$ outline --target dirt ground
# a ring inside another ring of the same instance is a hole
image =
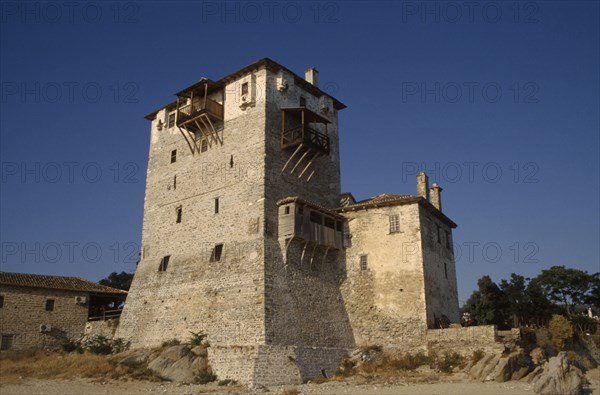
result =
[[[489,382],[481,383],[468,380],[464,374],[455,375],[439,378],[430,382],[422,382],[401,378],[375,383],[368,383],[364,379],[353,377],[340,381],[330,381],[320,384],[314,383],[292,386],[283,386],[263,388],[250,388],[237,385],[231,386],[219,386],[215,383],[204,385],[187,385],[165,382],[124,380],[73,379],[69,380],[20,378],[17,382],[0,385],[0,395],[88,395],[112,394],[117,395],[168,394],[275,394],[279,395],[312,394],[371,395],[423,395],[428,394],[455,395],[503,395],[534,394],[533,390],[529,384],[524,381],[512,381],[503,383]],[[584,390],[584,395],[600,395],[600,369],[597,368],[587,372],[587,378],[590,383]]]

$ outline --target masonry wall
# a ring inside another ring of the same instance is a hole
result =
[[[248,78],[258,85],[264,82],[266,73],[264,69],[227,84],[221,99],[218,95],[212,98],[224,102],[224,126],[220,132],[223,144],[212,144],[207,151],[193,155],[177,127],[157,130],[157,122],[167,118],[165,111],[159,112],[152,123],[142,238],[142,259],[138,266],[116,336],[131,339],[133,346],[154,346],[169,338],[188,340],[190,331],[205,332],[212,345],[246,345],[264,342],[264,251],[263,234],[265,230],[264,203],[264,118],[265,98],[255,92],[253,104],[242,108],[239,93],[241,82]],[[217,243],[225,244],[220,262],[210,262],[211,252]],[[170,254],[170,261],[166,271],[158,271],[162,257]],[[182,223],[176,223],[176,207],[182,208]],[[177,151],[177,162],[170,163],[172,149]],[[215,214],[215,198],[219,198],[219,212]]]
[[[13,335],[12,348],[17,349],[35,348],[58,347],[67,340],[80,338],[83,334],[88,315],[88,304],[75,304],[75,296],[87,296],[87,293],[35,288],[4,286],[0,287],[0,295],[4,295],[4,303],[0,311],[0,334],[5,335]],[[50,298],[54,300],[54,311],[45,311],[46,303]],[[51,330],[45,334],[40,331],[40,325],[51,325]]]
[[[413,351],[426,348],[426,306],[420,230],[420,213],[418,204],[402,205],[344,212],[348,222],[346,259],[347,277],[344,281],[341,288],[357,345],[361,346],[377,344],[382,346]],[[390,234],[389,215],[400,214],[400,232]],[[359,258],[366,254],[368,263],[367,270],[361,270]]]
[[[447,353],[458,353],[466,357],[471,357],[474,351],[480,350],[488,354],[492,354],[504,351],[504,343],[497,341],[497,333],[495,325],[485,325],[483,326],[463,327],[459,328],[431,329],[427,331],[427,341],[428,349],[440,355]]]
[[[425,282],[425,291],[428,328],[440,328],[440,320],[444,321],[446,317],[452,323],[460,323],[456,270],[452,245],[452,229],[435,217],[424,207],[420,206],[420,210],[423,259]]]

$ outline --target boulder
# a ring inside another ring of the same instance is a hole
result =
[[[194,360],[196,359],[187,346],[183,345],[178,345],[167,348],[156,358],[148,363],[148,368],[158,376],[166,380],[184,383],[193,383],[196,376],[199,372],[198,365],[194,366]]]
[[[523,377],[532,370],[533,366],[529,357],[524,353],[523,349],[520,348],[510,353],[508,356],[501,358],[498,364],[492,373],[493,377],[496,382],[505,382],[511,380],[517,380]]]
[[[547,360],[545,351],[540,347],[536,347],[530,352],[530,356],[533,363],[537,365],[541,365]]]
[[[191,349],[192,354],[193,354],[196,356],[203,357],[207,357],[208,354],[207,351],[206,347],[202,345],[200,345]]]
[[[558,394],[571,395],[578,395],[582,394],[583,386],[583,376],[580,370],[570,363],[567,352],[560,352],[556,357],[552,357],[544,368],[542,373],[535,377],[532,381],[533,389],[536,393],[544,395]]]
[[[472,379],[484,381],[490,372],[495,368],[499,361],[501,356],[499,355],[490,354],[486,355],[481,359],[469,370],[469,374]]]

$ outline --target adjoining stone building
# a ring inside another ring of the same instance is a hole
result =
[[[81,278],[4,272],[0,272],[0,318],[1,350],[35,348],[57,347],[69,340],[77,340],[84,335],[86,325],[89,321],[119,318],[121,311],[119,307],[125,299],[127,292],[98,284]]]
[[[357,345],[376,344],[403,349],[426,348],[427,329],[459,321],[455,267],[452,252],[452,230],[456,225],[441,212],[441,188],[434,184],[430,189],[425,174],[418,175],[418,195],[382,195],[360,202],[340,191],[338,112],[346,106],[319,88],[316,69],[308,69],[304,79],[271,59],[262,59],[215,82],[205,78],[176,94],[177,100],[146,116],[151,123],[141,256],[116,335],[130,341],[133,347],[155,346],[168,339],[189,339],[190,331],[207,333],[211,365],[220,378],[231,378],[244,383],[265,385],[300,382],[335,371],[344,353]]]

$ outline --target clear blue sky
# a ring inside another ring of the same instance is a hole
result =
[[[143,116],[174,99],[172,94],[205,76],[215,80],[266,56],[300,74],[313,65],[320,71],[320,86],[349,106],[339,114],[343,189],[362,199],[382,193],[415,193],[415,171],[424,168],[443,188],[443,209],[459,226],[455,232],[460,302],[464,302],[482,275],[489,274],[496,282],[514,272],[530,277],[555,264],[595,272],[600,270],[599,245],[599,5],[598,1],[380,2],[117,2],[1,2],[1,214],[2,270],[79,276],[98,281],[113,271],[134,270],[141,234],[145,178],[150,126]]]

